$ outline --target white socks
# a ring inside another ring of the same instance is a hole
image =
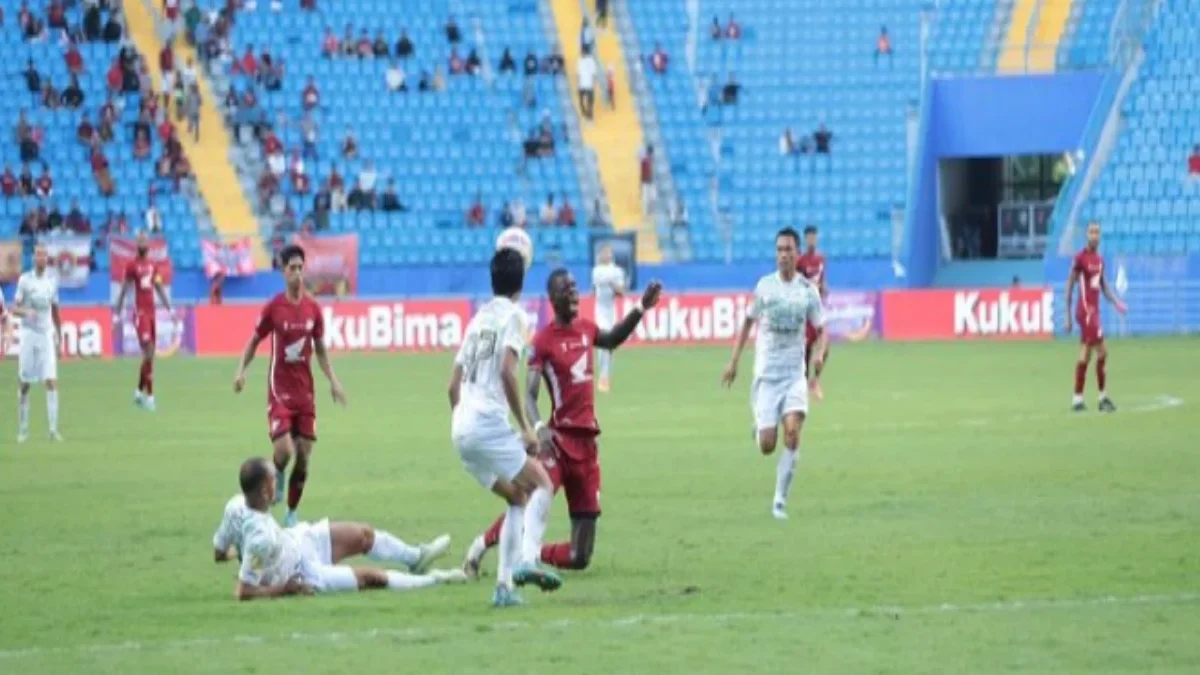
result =
[[[390,590],[400,591],[427,587],[435,585],[437,582],[434,577],[427,575],[417,575],[409,574],[392,570],[386,570],[387,578],[387,588]]]
[[[786,503],[799,458],[799,450],[785,448],[779,455],[777,466],[776,487],[774,500],[777,505]]]
[[[531,495],[525,509],[524,536],[522,541],[521,562],[528,565],[537,565],[540,559],[540,553],[548,520],[549,512],[553,497],[552,493],[542,488],[537,488]]]
[[[28,391],[23,392],[19,390],[18,395],[19,404],[18,408],[19,412],[18,418],[19,424],[19,432],[23,434],[28,432],[29,424],[29,398]]]
[[[417,564],[420,560],[421,552],[419,548],[408,544],[402,540],[387,532],[375,529],[374,544],[366,556],[373,560],[402,564],[411,567]]]
[[[58,432],[58,416],[59,410],[57,390],[47,390],[46,395],[49,430],[51,434]]]
[[[506,517],[501,529],[498,545],[497,585],[511,588],[513,569],[520,561],[523,530],[525,518],[525,507],[510,504],[506,511]]]
[[[610,376],[612,354],[610,350],[600,349],[597,352],[597,362],[599,370],[599,375],[602,380],[608,380]]]

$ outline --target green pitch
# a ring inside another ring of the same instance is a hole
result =
[[[1122,410],[1114,416],[1068,414],[1075,344],[841,345],[832,356],[824,403],[814,407],[787,523],[769,517],[775,460],[760,458],[750,439],[749,358],[733,393],[717,388],[726,349],[633,350],[617,355],[613,394],[601,397],[604,514],[592,569],[569,575],[558,595],[525,594],[530,606],[501,612],[488,608],[491,584],[242,604],[233,601],[234,566],[213,564],[209,542],[244,457],[267,454],[263,359],[255,363],[249,394],[232,394],[230,361],[174,359],[158,364],[158,413],[143,413],[131,404],[136,362],[73,363],[62,366],[62,445],[45,442],[44,396],[34,390],[33,442],[15,447],[14,409],[0,420],[0,673],[582,672],[847,673],[1197,673],[1200,665],[1200,343],[1187,339],[1113,342],[1109,389]],[[366,520],[415,541],[446,531],[456,539],[449,566],[501,507],[466,475],[448,441],[447,355],[337,357],[351,407],[335,410],[322,389],[320,440],[301,515]],[[549,540],[566,534],[565,505],[555,501]],[[16,366],[5,362],[0,378],[13,383]]]

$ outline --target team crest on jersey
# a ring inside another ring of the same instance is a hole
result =
[[[310,332],[313,328],[314,324],[313,320],[310,319],[305,322],[305,330]]]

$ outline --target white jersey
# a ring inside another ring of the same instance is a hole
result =
[[[47,271],[39,275],[34,271],[27,271],[19,277],[14,299],[14,307],[33,309],[32,313],[21,318],[22,333],[49,336],[53,334],[54,328],[51,307],[58,304],[58,283],[56,277]]]
[[[508,298],[494,297],[480,308],[467,326],[464,339],[455,359],[455,364],[462,367],[462,386],[460,403],[454,412],[455,421],[463,415],[473,418],[484,417],[506,420],[509,410],[503,390],[501,375],[506,352],[512,349],[520,359],[528,339],[527,318],[523,308]]]
[[[239,580],[251,586],[270,586],[282,584],[301,573],[303,557],[299,541],[289,532],[281,528],[269,513],[248,510],[242,525],[242,540],[244,544]]]
[[[767,380],[778,380],[804,376],[806,365],[805,343],[807,322],[820,328],[824,321],[819,289],[798,273],[790,282],[784,281],[777,272],[761,278],[755,288],[753,300],[746,316],[758,322],[755,359],[755,378]]]
[[[624,292],[626,284],[626,276],[624,270],[613,262],[598,264],[592,271],[592,283],[595,294],[597,310],[602,311],[615,312],[616,297]]]
[[[232,546],[236,547],[240,554],[243,549],[243,525],[249,517],[251,512],[246,505],[244,497],[241,493],[231,498],[226,504],[220,524],[213,537],[213,548],[217,551],[226,551]]]

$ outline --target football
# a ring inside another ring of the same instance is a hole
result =
[[[531,238],[527,232],[522,228],[518,227],[510,227],[501,232],[496,241],[496,250],[500,250],[506,248],[510,248],[520,252],[525,261],[526,270],[530,267],[533,261],[533,243]]]

